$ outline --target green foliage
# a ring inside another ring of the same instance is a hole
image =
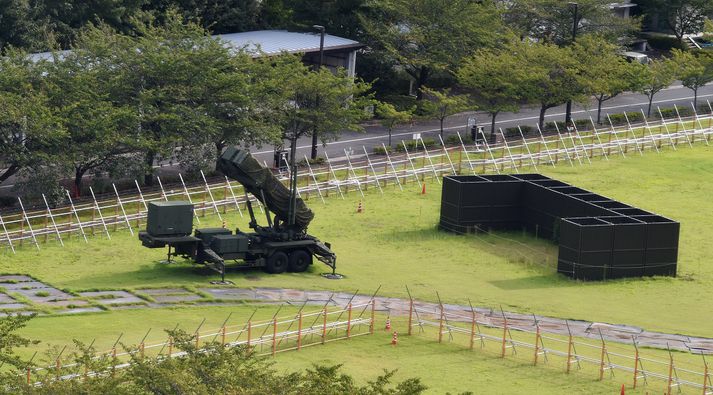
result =
[[[522,96],[529,102],[540,104],[539,126],[543,129],[546,110],[562,104],[570,100],[585,102],[589,100],[579,75],[579,65],[570,48],[563,48],[550,44],[545,44],[528,41],[513,42],[512,49],[517,53],[519,61],[528,65],[528,75],[522,85]]]
[[[31,51],[38,50],[43,50],[47,48],[49,44],[49,37],[50,27],[47,22],[46,15],[43,8],[27,0],[8,0],[0,2],[0,54],[10,47],[20,48]]]
[[[496,116],[501,112],[517,112],[519,108],[519,103],[527,98],[525,86],[530,75],[528,64],[522,62],[513,49],[508,46],[500,50],[480,49],[473,56],[465,58],[457,73],[459,83],[472,91],[471,96],[480,109],[487,112],[491,115],[491,130],[494,130]]]
[[[41,64],[34,63],[28,59],[25,52],[17,50],[9,50],[0,59],[0,170],[0,183],[19,171],[28,167],[46,165],[57,152],[57,141],[64,136],[64,131],[50,108],[49,100],[43,86],[43,69]]]
[[[573,41],[572,32],[574,13],[573,7],[567,2],[556,0],[516,0],[505,3],[505,19],[517,34],[521,37],[532,37],[544,42],[559,45],[569,44]],[[578,0],[577,5],[577,36],[596,34],[611,42],[618,42],[631,38],[633,33],[639,30],[639,20],[635,18],[627,19],[616,16],[610,9],[611,2],[607,0]]]
[[[262,8],[259,0],[177,0],[142,0],[142,8],[151,13],[161,21],[170,10],[177,10],[185,19],[193,21],[215,34],[233,33],[254,30],[258,29]]]
[[[4,390],[10,393],[45,394],[71,393],[157,394],[180,393],[205,394],[215,393],[288,394],[391,394],[395,395],[420,394],[428,388],[417,378],[410,378],[398,383],[391,384],[395,371],[387,371],[365,385],[358,385],[350,375],[341,372],[340,365],[316,365],[301,372],[279,373],[267,359],[259,357],[244,347],[225,347],[215,341],[197,349],[194,336],[178,329],[166,331],[173,341],[177,351],[186,353],[180,357],[160,358],[142,357],[140,353],[132,353],[131,362],[127,368],[114,370],[113,365],[117,363],[116,359],[105,353],[99,358],[94,357],[96,351],[94,347],[75,340],[75,351],[69,356],[76,364],[62,380],[57,380],[50,374],[40,376],[40,386],[28,386],[21,375],[11,371],[1,378]],[[1,343],[0,350],[8,352],[0,354],[0,360],[17,367],[23,367],[23,361],[9,357],[16,345],[25,345],[28,341],[13,333],[25,322],[16,323],[4,318],[0,322]],[[54,346],[49,353],[53,359],[59,352]],[[110,374],[84,375],[88,372],[113,372]]]
[[[626,91],[637,89],[632,82],[637,80],[631,76],[638,71],[637,66],[626,61],[619,53],[619,47],[603,40],[601,36],[592,35],[583,38],[576,42],[573,48],[573,54],[579,62],[579,73],[580,81],[586,93],[594,97],[597,101],[597,124],[601,118],[601,108],[604,102],[613,98]]]
[[[415,108],[415,106],[408,110],[401,111],[397,110],[395,106],[387,102],[379,102],[376,107],[376,114],[382,126],[386,128],[388,132],[388,145],[391,145],[392,130],[396,126],[407,123],[412,121]]]
[[[362,81],[355,81],[347,75],[345,70],[341,69],[334,73],[326,69],[314,71],[300,64],[299,67],[290,66],[282,75],[286,78],[281,82],[288,102],[282,105],[282,123],[285,129],[284,138],[289,139],[309,135],[316,131],[323,143],[335,139],[342,130],[361,131],[362,127],[360,123],[371,115],[364,109],[373,104],[373,99],[369,93],[370,85]]]
[[[713,56],[703,52],[695,54],[678,50],[672,50],[672,60],[675,64],[676,69],[675,74],[676,78],[682,82],[682,85],[690,89],[694,92],[694,107],[697,103],[698,89],[713,81]]]
[[[680,44],[682,44],[683,36],[687,34],[700,32],[704,25],[705,18],[709,13],[713,11],[713,4],[708,0],[650,0],[641,5],[644,13],[656,14],[663,20],[665,24],[674,34]]]
[[[647,116],[651,115],[652,102],[655,95],[662,90],[670,85],[674,81],[676,73],[676,66],[675,62],[669,59],[663,59],[659,60],[653,60],[647,65],[636,66],[637,70],[632,76],[634,85],[638,87],[638,91],[648,97],[649,101]]]
[[[446,2],[435,0],[373,0],[366,4],[370,7],[361,15],[361,22],[368,36],[367,41],[378,55],[402,67],[415,81],[419,101],[422,97],[421,89],[429,80],[434,72],[444,71],[455,72],[460,60],[479,48],[495,45],[498,40],[498,35],[503,29],[497,8],[493,1],[476,2],[465,0],[455,0]]]
[[[440,122],[440,136],[443,137],[443,124],[446,118],[454,114],[465,111],[471,107],[467,95],[452,95],[449,88],[442,91],[438,91],[424,86],[422,90],[427,99],[420,103],[420,109],[424,116],[438,119]]]

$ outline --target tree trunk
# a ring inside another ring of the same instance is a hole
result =
[[[597,97],[598,104],[597,113],[597,124],[600,125],[601,125],[601,113],[603,102],[604,101],[601,97]]]
[[[387,149],[389,149],[391,148],[392,140],[392,128],[388,128],[388,145]]]
[[[315,127],[312,134],[311,148],[311,152],[310,157],[313,160],[317,159],[318,145],[318,133]]]
[[[694,112],[697,111],[697,95],[698,87],[697,87],[693,89],[694,95],[694,103],[693,101],[694,108]]]
[[[217,159],[221,156],[222,152],[225,147],[226,144],[222,142],[216,142],[214,143],[216,150],[216,166],[215,170],[217,170]]]
[[[655,93],[651,93],[649,96],[648,106],[647,113],[647,117],[650,117],[652,105],[654,94]]]
[[[154,186],[153,165],[155,160],[156,152],[150,149],[146,154],[145,159],[145,164],[147,167],[144,178],[144,185],[149,186]]]
[[[421,101],[423,98],[423,93],[421,89],[427,81],[429,76],[429,69],[425,66],[420,68],[418,78],[415,79],[416,85],[416,97],[417,101]]]
[[[440,136],[442,140],[443,138],[443,128],[444,118],[440,118]]]
[[[83,182],[83,177],[86,171],[87,170],[80,168],[82,167],[77,167],[75,168],[74,189],[75,189],[74,194],[75,198],[79,198],[81,195],[82,186]]]
[[[542,104],[540,110],[539,115],[539,119],[538,123],[541,130],[544,130],[545,115],[548,108],[547,106],[543,105]]]
[[[496,120],[496,116],[497,116],[499,112],[497,110],[496,112],[492,112],[490,113],[491,117],[491,135],[494,135],[495,131]]]

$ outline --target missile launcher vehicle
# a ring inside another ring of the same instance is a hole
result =
[[[204,264],[219,272],[224,279],[226,261],[235,261],[238,265],[248,267],[262,267],[267,273],[300,272],[307,270],[315,258],[329,266],[334,274],[336,267],[336,256],[329,243],[324,243],[307,233],[307,227],[314,217],[313,213],[297,195],[297,177],[291,177],[289,189],[276,178],[270,170],[262,166],[245,150],[233,147],[227,149],[218,160],[217,168],[228,177],[242,184],[246,192],[246,203],[250,218],[249,226],[253,231],[248,233],[237,229],[233,231],[222,228],[205,228],[193,230],[194,207],[192,203],[179,201],[149,202],[146,231],[138,233],[142,245],[149,248],[163,248],[168,246],[168,260],[173,256],[180,256],[191,260],[198,264]],[[264,206],[267,226],[258,225],[248,192]],[[290,175],[296,175],[296,171],[292,171]]]

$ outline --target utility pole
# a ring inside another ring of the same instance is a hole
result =
[[[319,63],[318,70],[319,72],[322,68],[324,61],[324,45],[325,31],[325,27],[320,25],[313,25],[313,28],[320,32],[320,37]],[[312,134],[312,141],[311,154],[310,156],[313,160],[317,158],[318,130],[317,132],[316,126]],[[319,107],[320,101],[319,96],[317,96],[316,101],[317,108]]]
[[[576,37],[578,25],[578,3],[574,2],[569,2],[568,5],[573,8],[573,14],[572,37],[572,44],[576,43]],[[571,126],[572,122],[571,116],[572,106],[572,101],[571,99],[567,101],[566,106],[565,126],[568,130]]]

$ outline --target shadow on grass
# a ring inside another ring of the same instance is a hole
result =
[[[532,276],[514,279],[489,281],[489,283],[500,289],[509,291],[522,290],[542,289],[549,288],[558,288],[573,287],[581,285],[574,280],[570,281],[556,274],[549,275],[542,275]]]

